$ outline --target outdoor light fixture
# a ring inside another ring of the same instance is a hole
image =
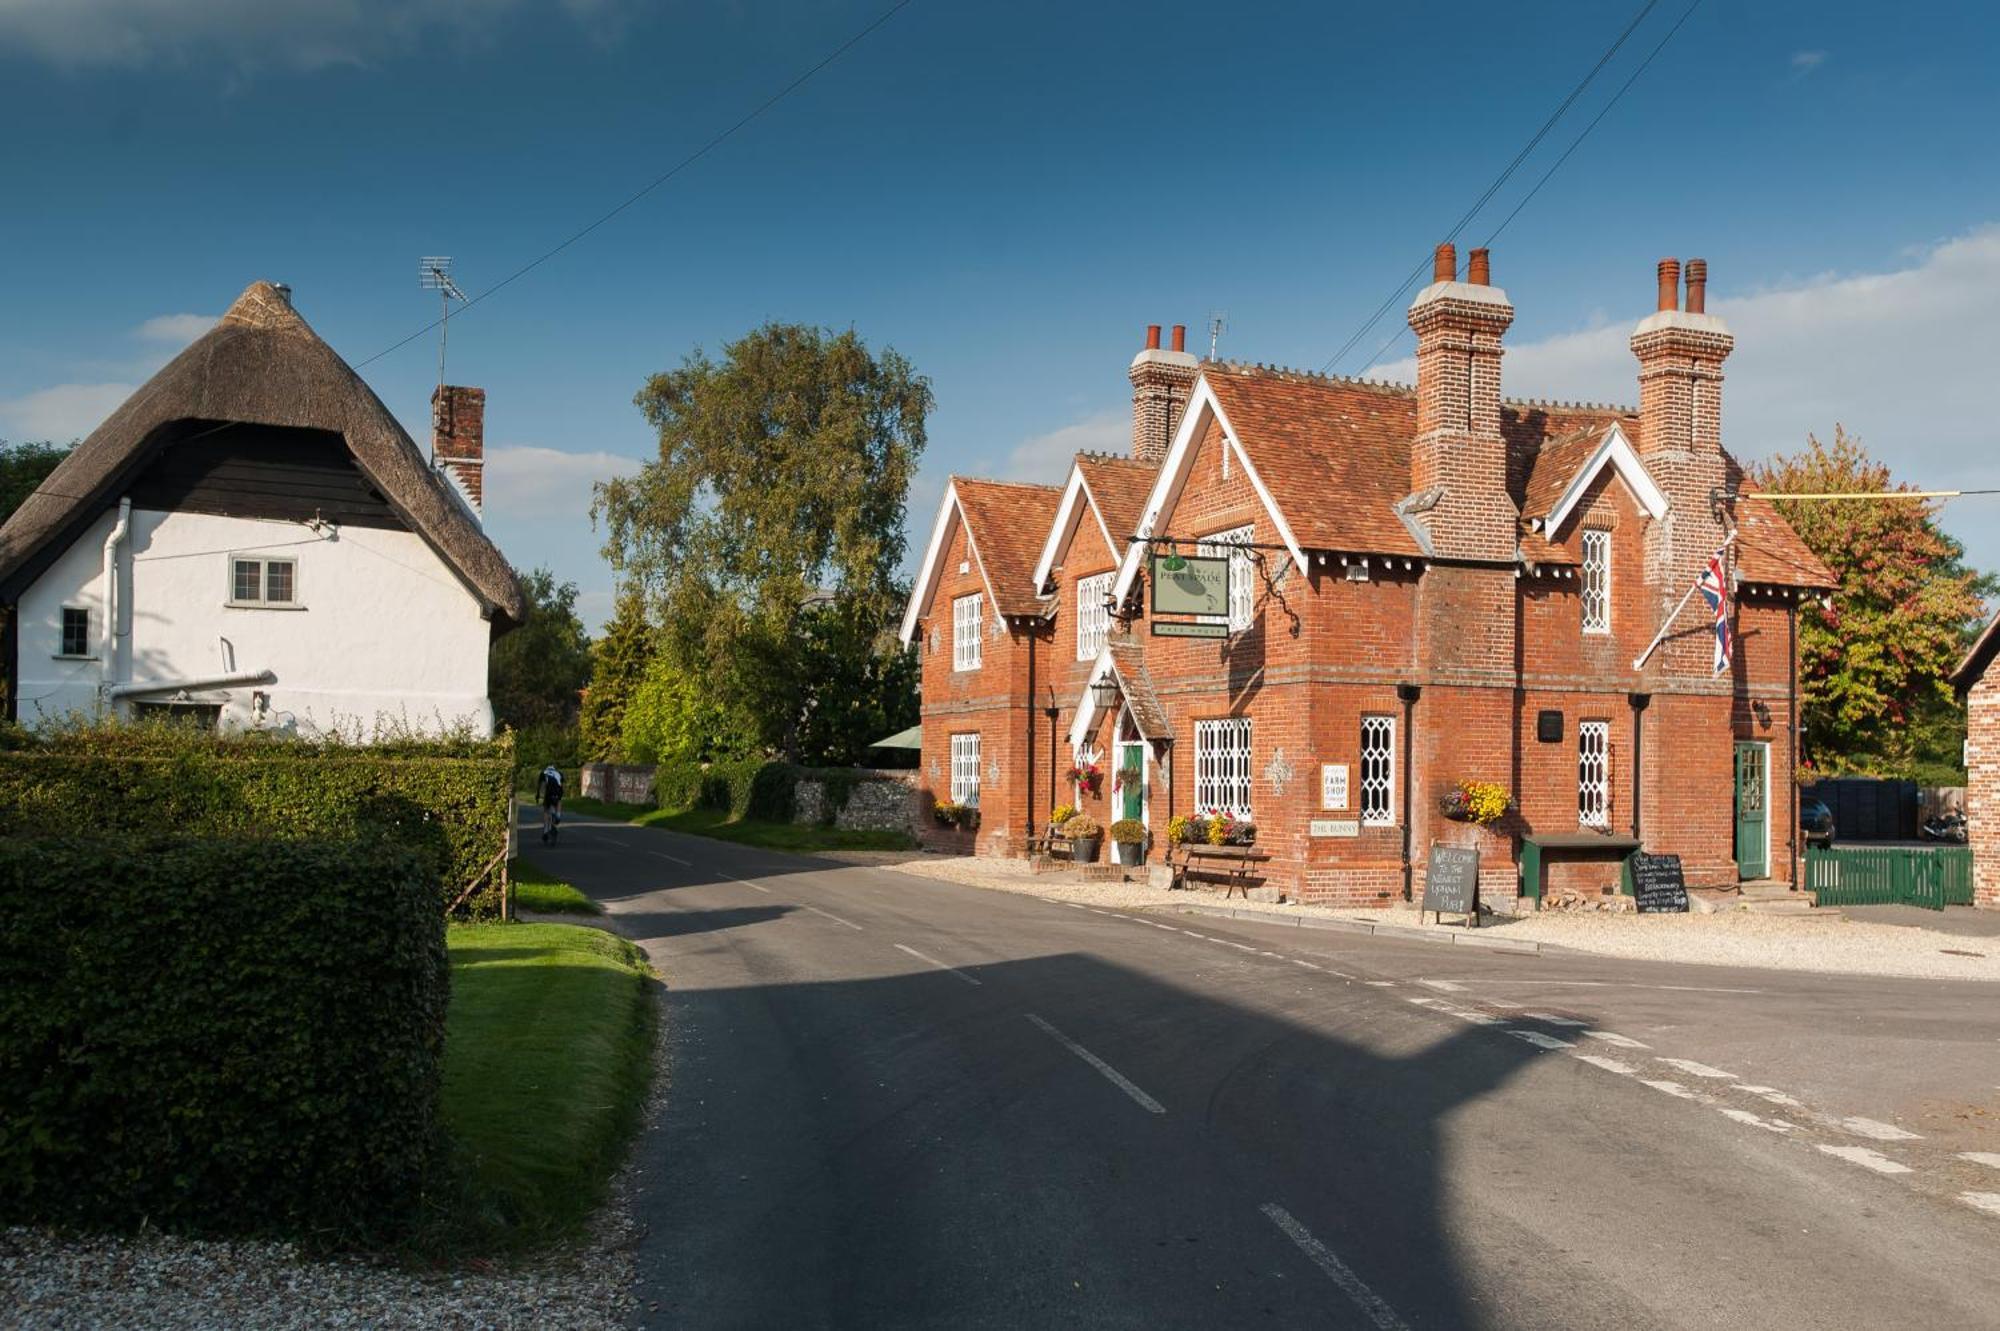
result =
[[[1108,674],[1093,682],[1091,686],[1093,697],[1098,707],[1102,710],[1108,711],[1118,703],[1120,696],[1120,690],[1117,680]]]

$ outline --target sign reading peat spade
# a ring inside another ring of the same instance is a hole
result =
[[[1443,846],[1433,843],[1429,851],[1420,916],[1426,911],[1436,914],[1449,913],[1463,915],[1470,926],[1477,927],[1477,900],[1479,853],[1478,849]]]
[[[1690,908],[1681,859],[1675,854],[1650,854],[1635,851],[1629,860],[1636,910],[1640,913],[1687,913]]]
[[[1151,561],[1152,613],[1159,614],[1225,615],[1228,611],[1229,560],[1225,557],[1189,556],[1169,552],[1153,554]]]

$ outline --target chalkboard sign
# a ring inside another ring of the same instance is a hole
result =
[[[1629,861],[1636,907],[1638,913],[1686,913],[1690,909],[1680,856],[1672,854],[1656,855],[1635,851]]]
[[[1477,927],[1477,898],[1479,853],[1476,848],[1449,847],[1433,844],[1429,852],[1420,917],[1424,911],[1464,915],[1471,926]]]

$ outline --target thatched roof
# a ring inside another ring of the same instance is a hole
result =
[[[493,621],[496,634],[521,623],[527,612],[526,596],[511,567],[373,391],[298,315],[283,292],[265,281],[247,288],[216,325],[157,373],[72,451],[46,482],[0,528],[0,583],[10,578],[49,544],[96,516],[151,459],[151,445],[162,426],[185,419],[334,431],[344,439],[357,467],[397,513],[464,581]]]

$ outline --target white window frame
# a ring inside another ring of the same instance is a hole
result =
[[[979,669],[983,661],[982,645],[983,593],[976,592],[953,599],[953,671],[967,671]]]
[[[1610,723],[1606,720],[1580,720],[1577,726],[1579,824],[1584,827],[1604,828],[1609,826],[1610,798]]]
[[[980,732],[967,732],[950,734],[950,798],[952,803],[978,808],[980,800],[981,778]]]
[[[53,655],[58,659],[82,660],[95,659],[94,647],[96,639],[93,629],[93,622],[96,617],[95,612],[87,605],[65,604],[59,607],[57,622],[58,635],[57,650]],[[73,611],[84,616],[84,646],[81,652],[66,651],[66,618]]]
[[[300,584],[299,561],[293,557],[275,557],[254,553],[230,554],[227,564],[227,605],[231,607],[277,610],[299,610],[304,608]],[[274,601],[269,598],[270,569],[275,566],[283,566],[289,570],[291,582],[291,596],[288,600]],[[254,599],[238,596],[237,571],[239,564],[255,564],[258,568],[258,594]]]
[[[1078,580],[1076,588],[1077,643],[1076,660],[1093,662],[1103,650],[1108,640],[1111,620],[1108,602],[1116,572],[1107,572]]]
[[[1213,812],[1225,812],[1239,819],[1251,820],[1253,779],[1252,744],[1252,719],[1244,716],[1195,721],[1195,813],[1205,816]]]
[[[1255,590],[1253,562],[1255,553],[1247,548],[1255,539],[1255,524],[1245,524],[1198,538],[1197,555],[1204,557],[1228,557],[1228,613],[1224,616],[1200,616],[1199,622],[1225,623],[1231,632],[1247,631],[1254,622]]]
[[[1396,781],[1399,756],[1397,750],[1397,719],[1392,713],[1362,715],[1360,722],[1360,762],[1359,801],[1360,821],[1365,826],[1394,826],[1397,820]]]
[[[1609,634],[1611,626],[1611,531],[1599,529],[1587,529],[1581,535],[1580,595],[1582,631],[1588,634]]]

